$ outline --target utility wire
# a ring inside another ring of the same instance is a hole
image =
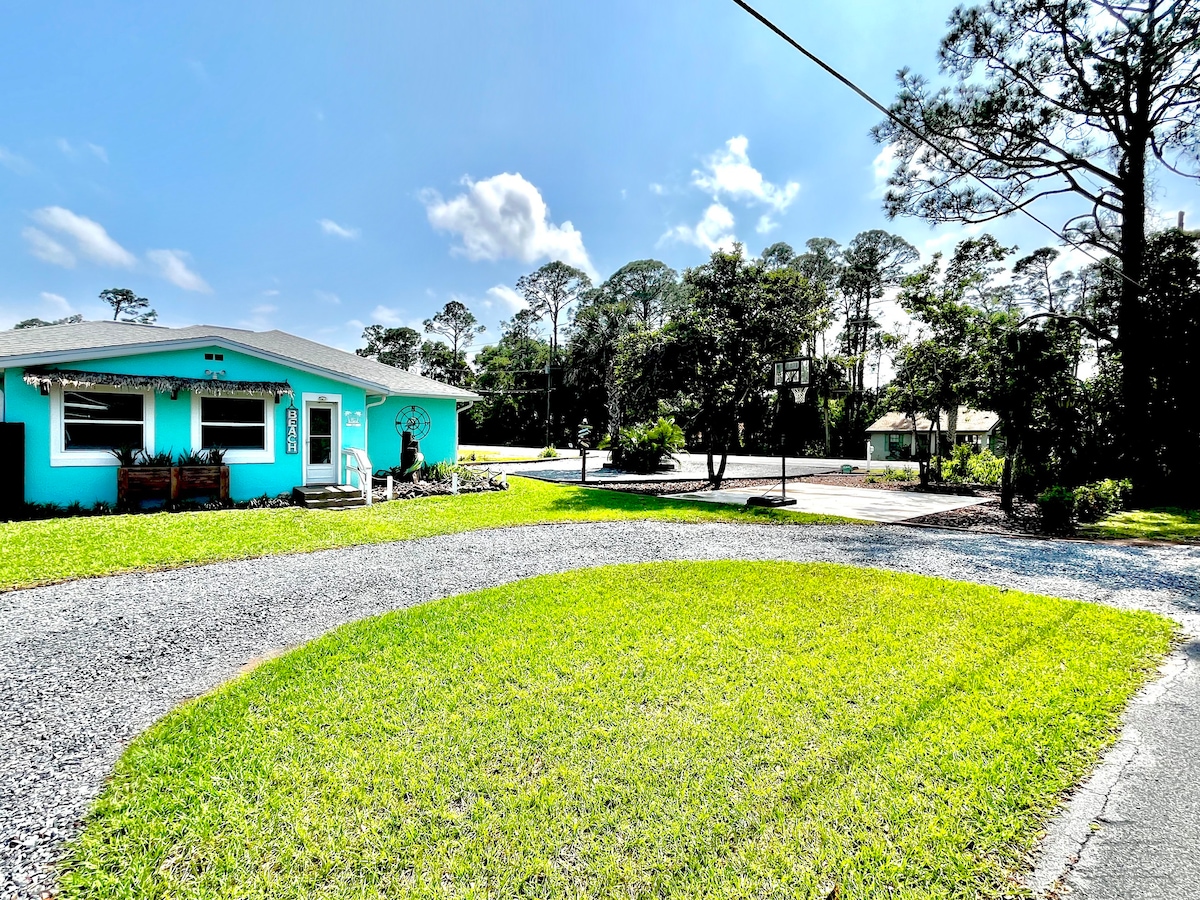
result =
[[[743,0],[731,0],[738,6],[811,61],[862,98],[892,121],[948,160],[966,176],[973,179],[1010,206],[1015,211],[1022,213],[1071,247],[1141,290],[1146,290],[1142,285],[1108,262],[1093,255],[1080,244],[1075,243],[1041,218],[1003,195],[986,181],[957,160],[953,154],[945,152],[915,126],[886,107],[852,81],[803,46],[779,27]]]

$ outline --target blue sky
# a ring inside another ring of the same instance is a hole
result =
[[[736,237],[756,253],[769,242],[827,236],[846,242],[859,230],[885,226],[905,235],[924,252],[950,248],[963,232],[905,220],[887,224],[880,207],[876,147],[867,135],[878,114],[725,0],[611,0],[607,2],[259,3],[17,2],[0,19],[0,328],[27,316],[103,315],[95,297],[104,287],[129,287],[151,299],[165,325],[205,323],[286,330],[351,350],[365,324],[416,325],[453,297],[467,303],[488,327],[487,342],[516,307],[511,287],[520,275],[557,256],[604,277],[629,260],[655,256],[680,269],[704,262],[712,246]],[[854,0],[819,5],[760,0],[760,10],[886,103],[901,65],[934,74],[936,46],[954,2]],[[1054,241],[1025,222],[1006,222],[993,231],[1027,251]]]

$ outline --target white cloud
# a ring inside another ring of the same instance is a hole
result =
[[[262,292],[262,296],[271,297],[278,296],[281,292],[277,289],[268,289],[263,291]]]
[[[0,145],[0,165],[19,175],[26,175],[31,173],[34,167],[24,158]]]
[[[159,249],[148,251],[146,255],[148,260],[158,268],[160,275],[168,281],[185,290],[211,294],[212,289],[200,275],[189,268],[190,254],[181,250]]]
[[[710,205],[695,226],[679,225],[664,234],[658,243],[673,240],[691,244],[711,252],[718,250],[731,250],[737,239],[733,233],[734,217],[728,208],[718,202]]]
[[[64,296],[49,292],[41,292],[40,297],[44,304],[53,310],[52,315],[61,318],[71,315],[74,311],[69,301]]]
[[[92,154],[105,163],[109,162],[105,147],[89,142],[84,142],[82,147],[73,145],[68,139],[61,137],[56,140],[56,145],[64,155],[73,158],[77,158],[84,147]]]
[[[341,298],[335,293],[322,290],[314,290],[314,296],[321,302],[332,305],[341,305]]]
[[[655,182],[649,183],[649,188],[651,192],[656,195],[661,195],[665,193],[665,189],[663,185]]]
[[[724,150],[714,153],[705,160],[704,170],[693,171],[693,185],[710,192],[716,201],[723,195],[736,200],[768,205],[778,212],[783,212],[789,207],[799,193],[800,187],[799,182],[791,181],[781,186],[765,180],[761,173],[750,163],[747,152],[749,139],[739,135],[727,141]]]
[[[779,227],[779,223],[771,218],[769,214],[762,214],[756,225],[756,232],[760,234],[767,234],[771,231]]]
[[[270,304],[265,304],[254,307],[252,310],[253,315],[265,316],[278,311],[278,307]]]
[[[381,305],[377,305],[372,311],[370,315],[372,322],[378,323],[388,327],[399,327],[404,325],[405,321],[400,310]]]
[[[494,301],[499,303],[511,313],[526,309],[528,305],[524,297],[512,288],[506,285],[496,285],[486,290],[486,295]]]
[[[318,223],[325,234],[333,235],[344,239],[353,240],[360,236],[360,229],[351,227],[343,226],[329,219],[319,219]]]
[[[29,245],[30,254],[45,262],[67,268],[73,268],[76,263],[76,258],[68,249],[37,228],[27,227],[21,233]]]
[[[98,223],[62,207],[52,206],[36,210],[31,217],[44,228],[71,237],[76,243],[76,252],[100,264],[113,267],[132,268],[136,263],[135,256],[110,237],[104,228]]]
[[[421,199],[425,205],[430,224],[437,230],[459,235],[463,243],[452,251],[473,260],[495,260],[511,258],[528,264],[543,260],[560,260],[595,276],[595,270],[584,247],[582,235],[568,220],[557,226],[549,220],[549,210],[538,189],[518,173],[502,173],[477,182],[466,176],[461,180],[467,191],[447,201],[433,189],[422,192]]]

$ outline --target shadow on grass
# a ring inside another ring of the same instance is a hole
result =
[[[1140,510],[1132,510],[1114,514],[1092,525],[1081,528],[1079,532],[1082,536],[1109,538],[1150,540],[1189,543],[1200,543],[1200,510],[1171,507],[1162,507]]]
[[[814,513],[790,512],[742,505],[671,499],[636,493],[573,485],[574,490],[560,494],[548,506],[556,512],[584,514],[591,512],[609,512],[631,514],[669,513],[668,518],[693,519],[711,519],[768,523],[803,524],[814,523],[864,524],[848,518]]]

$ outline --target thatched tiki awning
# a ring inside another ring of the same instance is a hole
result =
[[[51,385],[60,385],[71,388],[83,388],[104,386],[153,391],[176,397],[179,391],[189,391],[195,394],[214,396],[241,394],[271,395],[277,398],[281,396],[295,396],[292,387],[286,382],[221,380],[214,378],[205,379],[163,375],[141,375],[56,369],[28,368],[24,374],[24,382],[47,391]]]

